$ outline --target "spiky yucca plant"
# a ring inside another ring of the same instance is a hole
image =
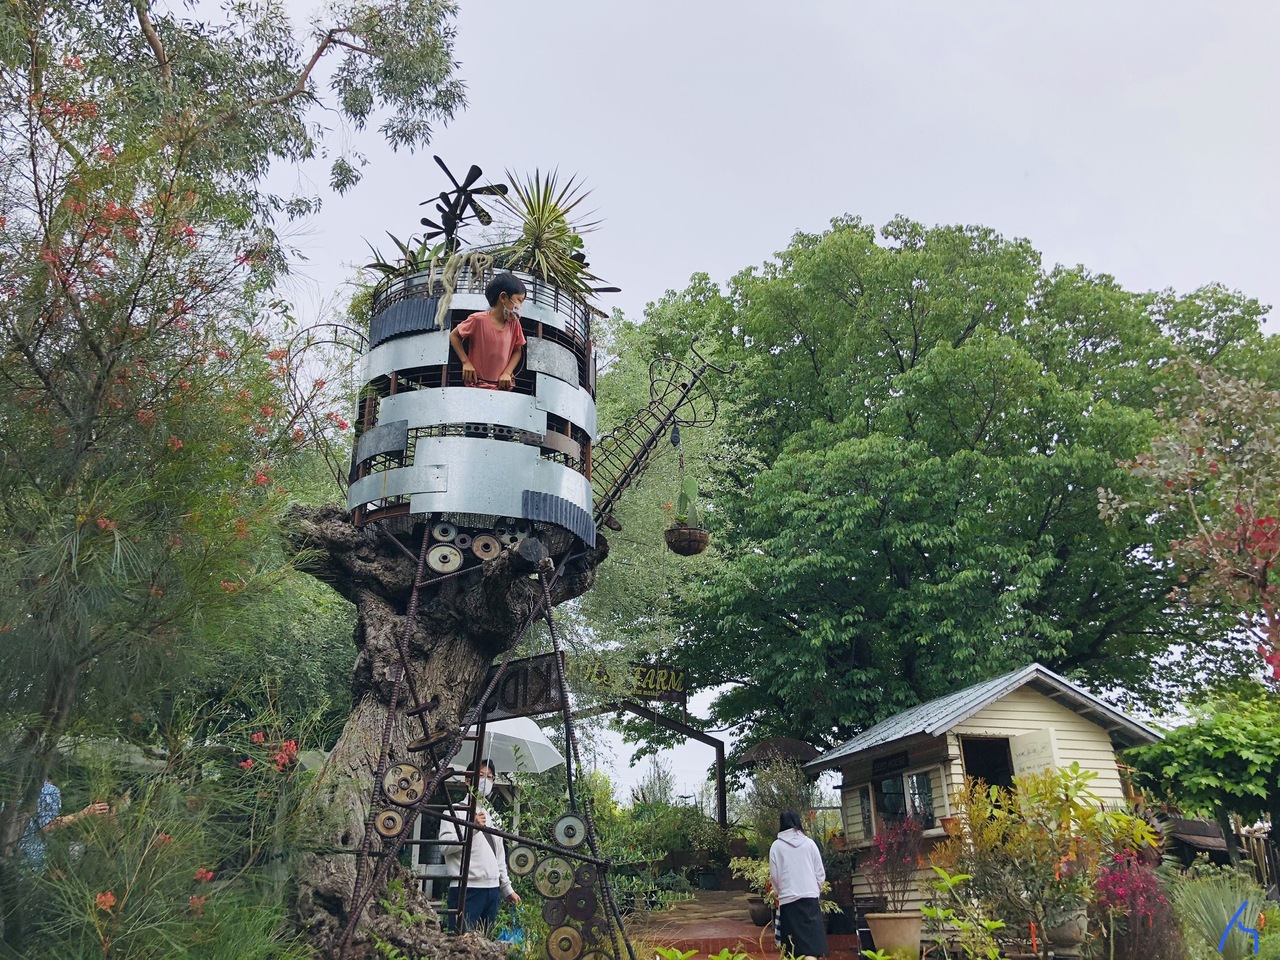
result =
[[[545,174],[536,169],[531,176],[520,178],[507,171],[506,177],[512,189],[501,201],[513,219],[517,236],[495,253],[508,269],[524,271],[573,294],[585,296],[592,294],[591,283],[599,279],[586,270],[581,235],[596,227],[600,221],[573,222],[570,218],[590,194],[573,175],[561,186],[556,169]]]

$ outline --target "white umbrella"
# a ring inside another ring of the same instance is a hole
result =
[[[484,749],[480,756],[492,760],[498,772],[540,773],[564,763],[564,758],[531,718],[521,717],[487,723],[485,728]],[[465,743],[451,764],[456,770],[470,769],[474,758],[474,743]]]

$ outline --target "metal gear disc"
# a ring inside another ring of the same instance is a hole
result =
[[[533,872],[537,865],[537,856],[531,847],[520,845],[513,848],[508,855],[508,864],[511,874],[520,877],[527,876]]]
[[[391,809],[386,809],[377,814],[374,822],[375,828],[382,837],[389,839],[395,838],[402,830],[404,821],[401,812]]]
[[[421,797],[423,790],[423,779],[421,770],[415,765],[410,763],[402,763],[389,768],[383,779],[383,790],[389,800],[400,806],[411,806]]]
[[[580,887],[590,888],[596,885],[598,876],[596,869],[592,864],[581,864],[575,872],[575,884]]]
[[[592,945],[603,944],[609,944],[611,939],[611,931],[606,921],[599,917],[593,917],[583,924],[582,933],[585,941]]]
[[[586,839],[586,826],[584,820],[576,814],[571,813],[560,817],[554,824],[553,835],[556,843],[561,846],[570,849],[578,848]]]
[[[534,886],[542,896],[549,898],[557,898],[566,894],[572,886],[574,878],[573,866],[564,858],[552,856],[540,861],[534,871]]]
[[[449,543],[454,541],[457,535],[457,529],[455,525],[446,521],[442,521],[435,524],[432,528],[432,536],[434,540],[444,543]]]
[[[481,534],[473,538],[471,548],[474,555],[482,561],[493,559],[500,554],[502,547],[501,543],[496,537],[486,534]]]
[[[562,925],[567,918],[566,902],[562,899],[549,899],[544,902],[542,909],[543,920],[552,928]]]
[[[576,920],[582,921],[586,920],[595,914],[597,906],[597,900],[594,892],[590,888],[574,887],[565,895],[566,908],[570,916]]]
[[[447,543],[439,543],[429,549],[427,557],[427,565],[432,571],[442,574],[454,572],[463,566],[463,557],[461,551],[454,545]]]
[[[580,933],[574,928],[567,926],[561,926],[552,930],[547,936],[546,945],[548,956],[553,960],[575,960],[582,951],[583,943]]]

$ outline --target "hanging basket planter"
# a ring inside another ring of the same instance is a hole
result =
[[[677,523],[665,530],[664,535],[668,548],[679,555],[690,556],[702,553],[707,547],[709,543],[709,532],[702,528]]]

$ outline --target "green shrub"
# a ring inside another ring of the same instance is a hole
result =
[[[1262,889],[1249,877],[1236,870],[1207,868],[1203,865],[1173,879],[1171,891],[1175,913],[1190,937],[1201,949],[1208,947],[1216,954],[1224,932],[1241,905],[1245,904],[1241,922],[1248,927],[1257,927],[1256,921],[1264,896]],[[1234,928],[1227,937],[1220,954],[1223,960],[1241,960],[1254,955],[1253,938]]]

